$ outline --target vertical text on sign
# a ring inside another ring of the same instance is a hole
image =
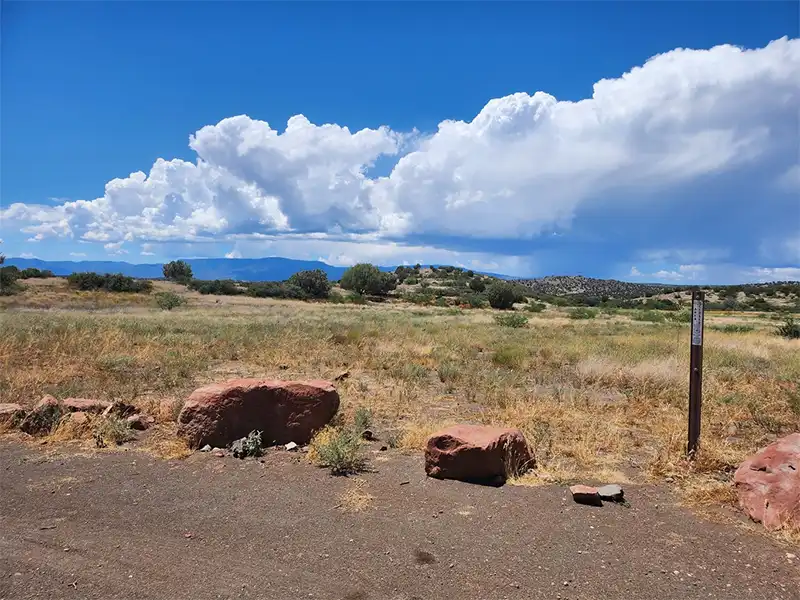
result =
[[[692,320],[691,345],[696,346],[702,346],[703,338],[704,305],[702,295],[695,293],[692,299]]]
[[[688,424],[688,436],[687,453],[690,458],[694,458],[698,449],[701,426],[702,396],[702,375],[704,308],[704,293],[696,289],[692,294],[692,323],[690,357],[689,407]]]

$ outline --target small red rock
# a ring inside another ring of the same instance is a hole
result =
[[[113,415],[122,418],[130,416],[136,413],[136,408],[132,405],[119,401],[115,401],[109,404],[103,411],[103,416]]]
[[[569,489],[575,502],[582,504],[596,506],[602,506],[602,501],[598,489],[594,487],[583,485],[572,485]]]
[[[44,395],[40,401],[34,406],[33,410],[35,411],[40,410],[46,407],[53,406],[59,406],[60,404],[56,398],[51,395]]]
[[[0,403],[0,424],[9,423],[13,424],[24,417],[25,411],[21,405],[13,403]]]
[[[89,424],[90,419],[87,413],[82,411],[77,411],[68,414],[64,422],[68,422],[72,426],[80,427]]]
[[[67,398],[61,403],[65,411],[71,412],[80,411],[92,413],[101,413],[112,405],[109,401],[80,398]]]
[[[743,462],[734,474],[734,486],[738,494],[740,506],[754,521],[761,522],[769,531],[784,528],[792,530],[800,530],[800,433],[795,433],[777,440]]]
[[[135,430],[143,431],[147,429],[154,423],[154,419],[150,417],[140,414],[135,414],[126,418],[126,421],[131,428]]]
[[[429,438],[425,452],[425,471],[428,476],[443,479],[455,479],[465,481],[488,481],[493,480],[504,481],[513,474],[519,474],[534,466],[534,459],[521,431],[513,429],[473,425],[457,425],[436,433]]]

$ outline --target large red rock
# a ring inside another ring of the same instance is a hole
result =
[[[734,478],[734,485],[739,497],[740,505],[753,520],[763,523],[767,529],[774,530],[784,528],[800,530],[800,433],[795,433],[774,442],[743,462],[736,471]]]
[[[504,481],[510,476],[521,473],[534,466],[534,459],[522,432],[516,429],[471,425],[457,425],[441,431],[430,437],[427,443],[425,453],[425,469],[428,476],[443,479],[456,479],[466,481]]]
[[[221,447],[247,435],[254,430],[263,431],[262,439],[267,443],[284,444],[292,441],[301,444],[308,443],[315,432],[330,422],[339,408],[339,395],[329,381],[290,382],[256,379],[239,379],[202,387],[194,391],[186,401],[178,417],[178,433],[194,448],[208,444]]]

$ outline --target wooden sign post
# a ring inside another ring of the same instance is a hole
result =
[[[702,388],[703,331],[704,325],[704,292],[695,290],[692,294],[692,311],[691,334],[690,365],[689,400],[688,431],[688,444],[687,451],[689,458],[693,458],[697,450],[700,435],[701,423]]]

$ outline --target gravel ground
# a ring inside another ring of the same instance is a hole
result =
[[[356,478],[337,478],[301,462],[296,454],[272,451],[260,462],[198,453],[183,461],[163,461],[137,451],[56,454],[7,440],[0,443],[0,599],[218,599],[433,600],[457,597],[464,600],[537,599],[800,599],[800,553],[741,526],[711,522],[676,506],[667,489],[650,486],[626,486],[630,507],[609,505],[599,508],[575,505],[563,487],[488,487],[425,479],[420,459],[392,452],[375,454],[374,471]]]

